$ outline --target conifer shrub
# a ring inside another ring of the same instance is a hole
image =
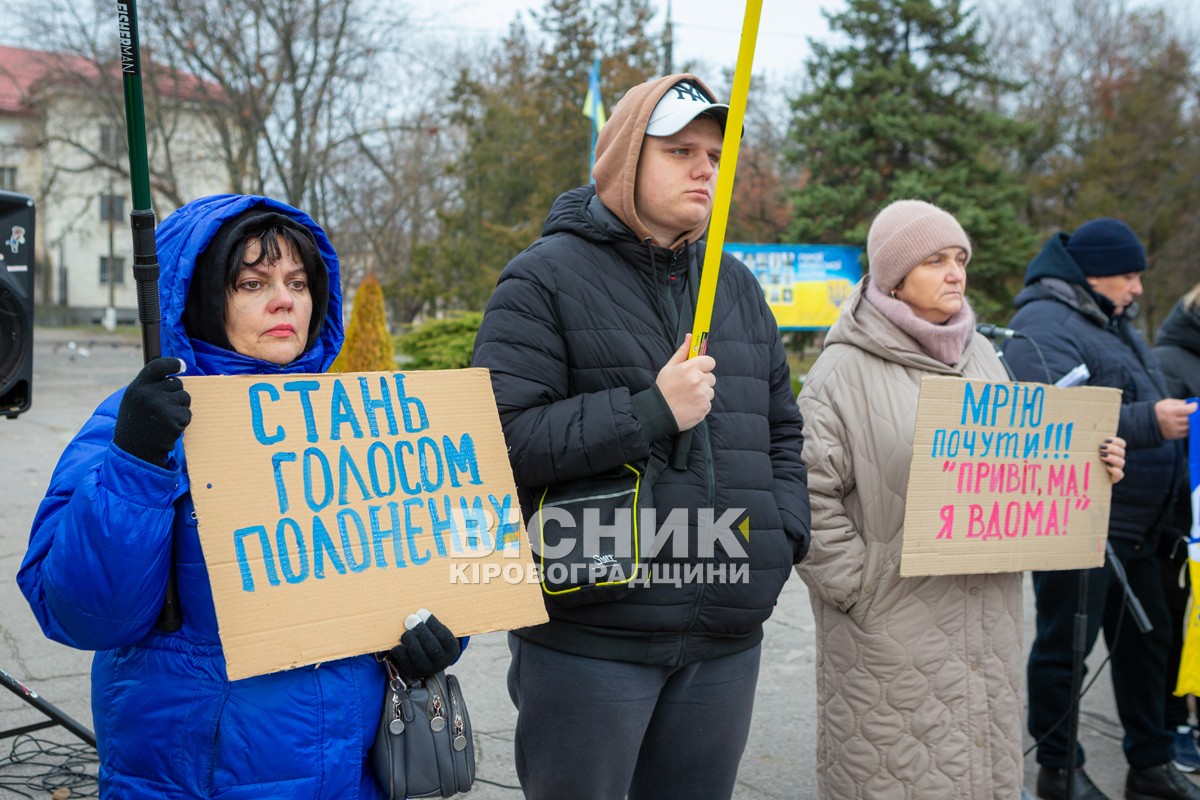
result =
[[[464,312],[447,318],[427,321],[417,326],[410,332],[399,338],[398,347],[401,352],[412,359],[404,366],[414,369],[455,369],[469,367],[475,338],[482,320],[482,312]]]
[[[382,288],[374,275],[368,274],[360,284],[355,296],[351,317],[342,349],[332,366],[331,371],[340,372],[394,371],[397,367],[393,340],[388,333]]]

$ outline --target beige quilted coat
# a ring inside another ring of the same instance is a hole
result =
[[[805,457],[812,508],[812,546],[798,572],[809,588],[817,626],[818,781],[821,800],[1018,800],[1023,774],[1021,747],[1023,679],[1021,575],[1009,574],[900,578],[899,570],[905,502],[920,378],[927,373],[1006,381],[1006,374],[988,341],[973,334],[960,363],[950,368],[924,354],[916,343],[862,298],[859,285],[826,338],[826,348],[807,377],[799,402],[806,425]]]

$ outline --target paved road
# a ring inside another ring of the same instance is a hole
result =
[[[89,654],[64,647],[44,639],[14,581],[26,545],[29,527],[59,454],[101,398],[133,378],[142,363],[137,336],[115,336],[54,329],[36,330],[33,409],[16,420],[0,419],[0,623],[0,667],[89,728]],[[790,580],[766,629],[763,661],[752,729],[735,796],[739,800],[779,800],[815,798],[813,621],[803,584]],[[456,670],[462,681],[476,731],[479,782],[470,795],[477,800],[511,800],[519,797],[512,762],[512,732],[515,716],[503,685],[509,656],[503,634],[474,637],[469,651]],[[1114,800],[1123,796],[1124,767],[1108,678],[1104,674],[1086,699],[1080,730],[1089,754],[1088,772]],[[42,720],[42,715],[11,693],[0,691],[0,731]],[[60,728],[36,734],[58,742],[73,741]],[[0,760],[8,755],[11,739],[0,740]],[[1033,757],[1027,758],[1027,782],[1032,786]],[[0,797],[21,796],[0,787]],[[1027,600],[1027,621],[1031,623],[1032,602]],[[896,798],[906,797],[898,786]]]

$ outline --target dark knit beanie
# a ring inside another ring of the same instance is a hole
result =
[[[185,329],[191,337],[230,351],[234,349],[227,336],[225,325],[225,310],[228,297],[243,266],[244,242],[269,230],[282,228],[295,232],[301,244],[299,256],[304,265],[313,307],[308,330],[308,347],[316,342],[326,314],[328,299],[328,274],[312,233],[303,225],[280,213],[257,205],[224,222],[205,248],[197,257],[183,317]]]
[[[1143,271],[1147,268],[1146,251],[1133,230],[1127,224],[1112,218],[1098,218],[1081,225],[1068,237],[1065,247],[1073,259],[1081,268],[1086,276],[1097,277],[1111,276]]]

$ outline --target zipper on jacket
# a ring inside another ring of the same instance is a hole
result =
[[[654,283],[656,303],[660,310],[664,324],[664,330],[667,336],[670,350],[673,353],[680,343],[677,339],[679,335],[680,315],[679,305],[671,284],[671,276],[675,271],[681,250],[671,251],[671,258],[669,263],[663,265],[662,280],[659,279],[658,261],[654,259],[651,251],[651,257],[654,264]],[[686,244],[682,251],[687,249]]]
[[[707,489],[708,507],[715,512],[715,473],[709,429],[706,420],[700,422],[693,430],[697,429],[704,455]],[[702,606],[707,583],[701,582],[691,604],[687,625],[682,635],[677,655],[677,664],[684,663],[687,647],[691,633],[697,621]]]

